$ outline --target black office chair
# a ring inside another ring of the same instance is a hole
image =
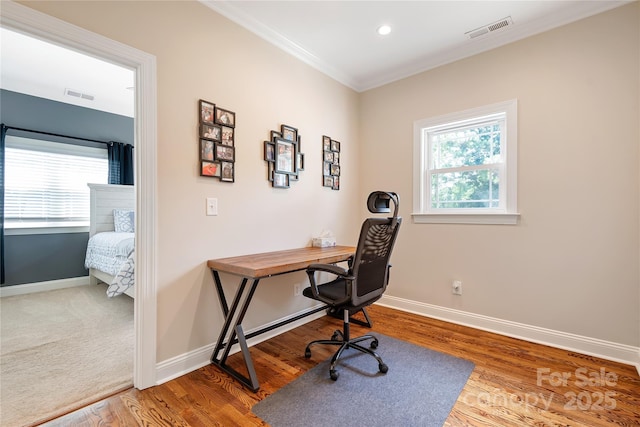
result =
[[[330,370],[330,378],[337,381],[338,375],[335,368],[343,351],[349,347],[377,358],[380,373],[387,373],[388,367],[374,350],[378,347],[378,339],[372,335],[366,335],[351,339],[349,332],[349,324],[350,316],[381,298],[388,284],[390,266],[389,261],[402,219],[398,217],[399,199],[396,193],[391,192],[375,191],[368,196],[367,205],[371,213],[390,213],[390,201],[394,203],[394,212],[391,218],[367,218],[362,225],[356,252],[350,260],[348,270],[333,264],[311,264],[307,270],[311,286],[303,290],[303,295],[328,304],[332,313],[343,311],[343,331],[336,330],[330,340],[317,340],[308,344],[305,351],[305,357],[311,357],[310,347],[315,344],[337,345],[339,348],[331,359]],[[338,276],[333,280],[323,284],[316,284],[315,272],[327,272]],[[372,340],[368,349],[359,344],[367,340]]]

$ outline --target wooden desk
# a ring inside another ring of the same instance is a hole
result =
[[[336,246],[324,248],[310,247],[210,260],[206,264],[211,269],[222,310],[225,316],[224,324],[211,357],[211,362],[249,388],[255,392],[260,388],[246,340],[325,309],[325,305],[303,314],[253,332],[245,336],[242,327],[242,322],[260,279],[273,276],[303,270],[313,263],[332,264],[348,260],[355,252],[356,248],[349,246]],[[240,283],[230,308],[229,308],[219,275],[220,271],[242,277]],[[225,365],[231,346],[237,342],[240,346],[248,375],[248,377]],[[252,280],[251,285],[247,287],[248,280]]]

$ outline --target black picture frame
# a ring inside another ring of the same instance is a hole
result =
[[[332,190],[339,190],[340,188],[340,177],[338,176],[334,176],[333,179],[333,183]]]
[[[221,167],[221,174],[220,179],[221,181],[230,182],[234,182],[235,176],[235,164],[232,162],[221,161],[220,163]]]
[[[214,125],[215,104],[201,99],[199,101],[199,109],[200,123],[205,124]]]
[[[290,186],[290,175],[285,173],[279,173],[274,171],[273,176],[273,187],[278,188],[289,188]]]
[[[298,146],[296,150],[296,173],[299,171],[303,171],[304,169],[304,153],[301,152],[299,146]]]
[[[268,162],[274,163],[275,161],[275,143],[270,141],[264,141],[264,160]]]
[[[322,153],[323,169],[322,167],[323,183],[323,187],[329,187],[334,190],[340,190],[340,183],[341,167],[340,165],[341,157],[340,153],[341,149],[341,143],[324,134],[322,137]]]
[[[220,163],[218,162],[201,161],[200,174],[201,176],[210,177],[220,178],[221,172]]]
[[[331,138],[328,136],[323,135],[323,150],[326,151],[331,151]]]
[[[226,126],[234,128],[236,126],[236,122],[235,113],[229,110],[223,109],[216,106],[215,109],[215,113],[214,122],[219,125]]]
[[[214,162],[214,145],[215,145],[214,141],[206,139],[200,139],[200,153],[199,157],[201,161],[205,161]]]
[[[215,144],[215,152],[214,154],[215,160],[222,161],[231,162],[235,162],[235,148],[231,146],[220,144]]]
[[[281,132],[282,138],[289,141],[296,142],[298,139],[298,129],[288,125],[282,124],[281,127]]]
[[[206,139],[214,141],[220,141],[221,139],[222,130],[221,127],[213,124],[200,123],[200,138]]]
[[[297,154],[296,153],[296,144],[292,141],[287,140],[283,138],[276,138],[274,142],[275,144],[275,170],[274,168],[275,173],[296,174],[296,166],[295,162]]]
[[[333,163],[327,162],[323,162],[323,176],[331,176],[331,164]]]
[[[229,146],[234,146],[235,129],[231,127],[227,126],[220,126],[221,130],[221,136],[220,140],[219,140],[221,144]]]

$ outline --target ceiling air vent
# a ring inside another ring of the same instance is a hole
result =
[[[68,96],[75,97],[87,100],[92,101],[96,98],[95,97],[94,95],[87,94],[76,90],[70,89],[66,88],[68,89],[65,89],[65,95]]]
[[[465,33],[469,39],[472,39],[493,32],[503,29],[513,24],[512,18],[509,16],[493,23],[484,26]]]

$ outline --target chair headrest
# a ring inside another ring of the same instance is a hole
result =
[[[368,196],[367,202],[367,206],[370,212],[375,213],[390,213],[391,211],[390,203],[393,201],[394,205],[392,228],[395,228],[398,221],[399,197],[395,192],[375,191]]]

